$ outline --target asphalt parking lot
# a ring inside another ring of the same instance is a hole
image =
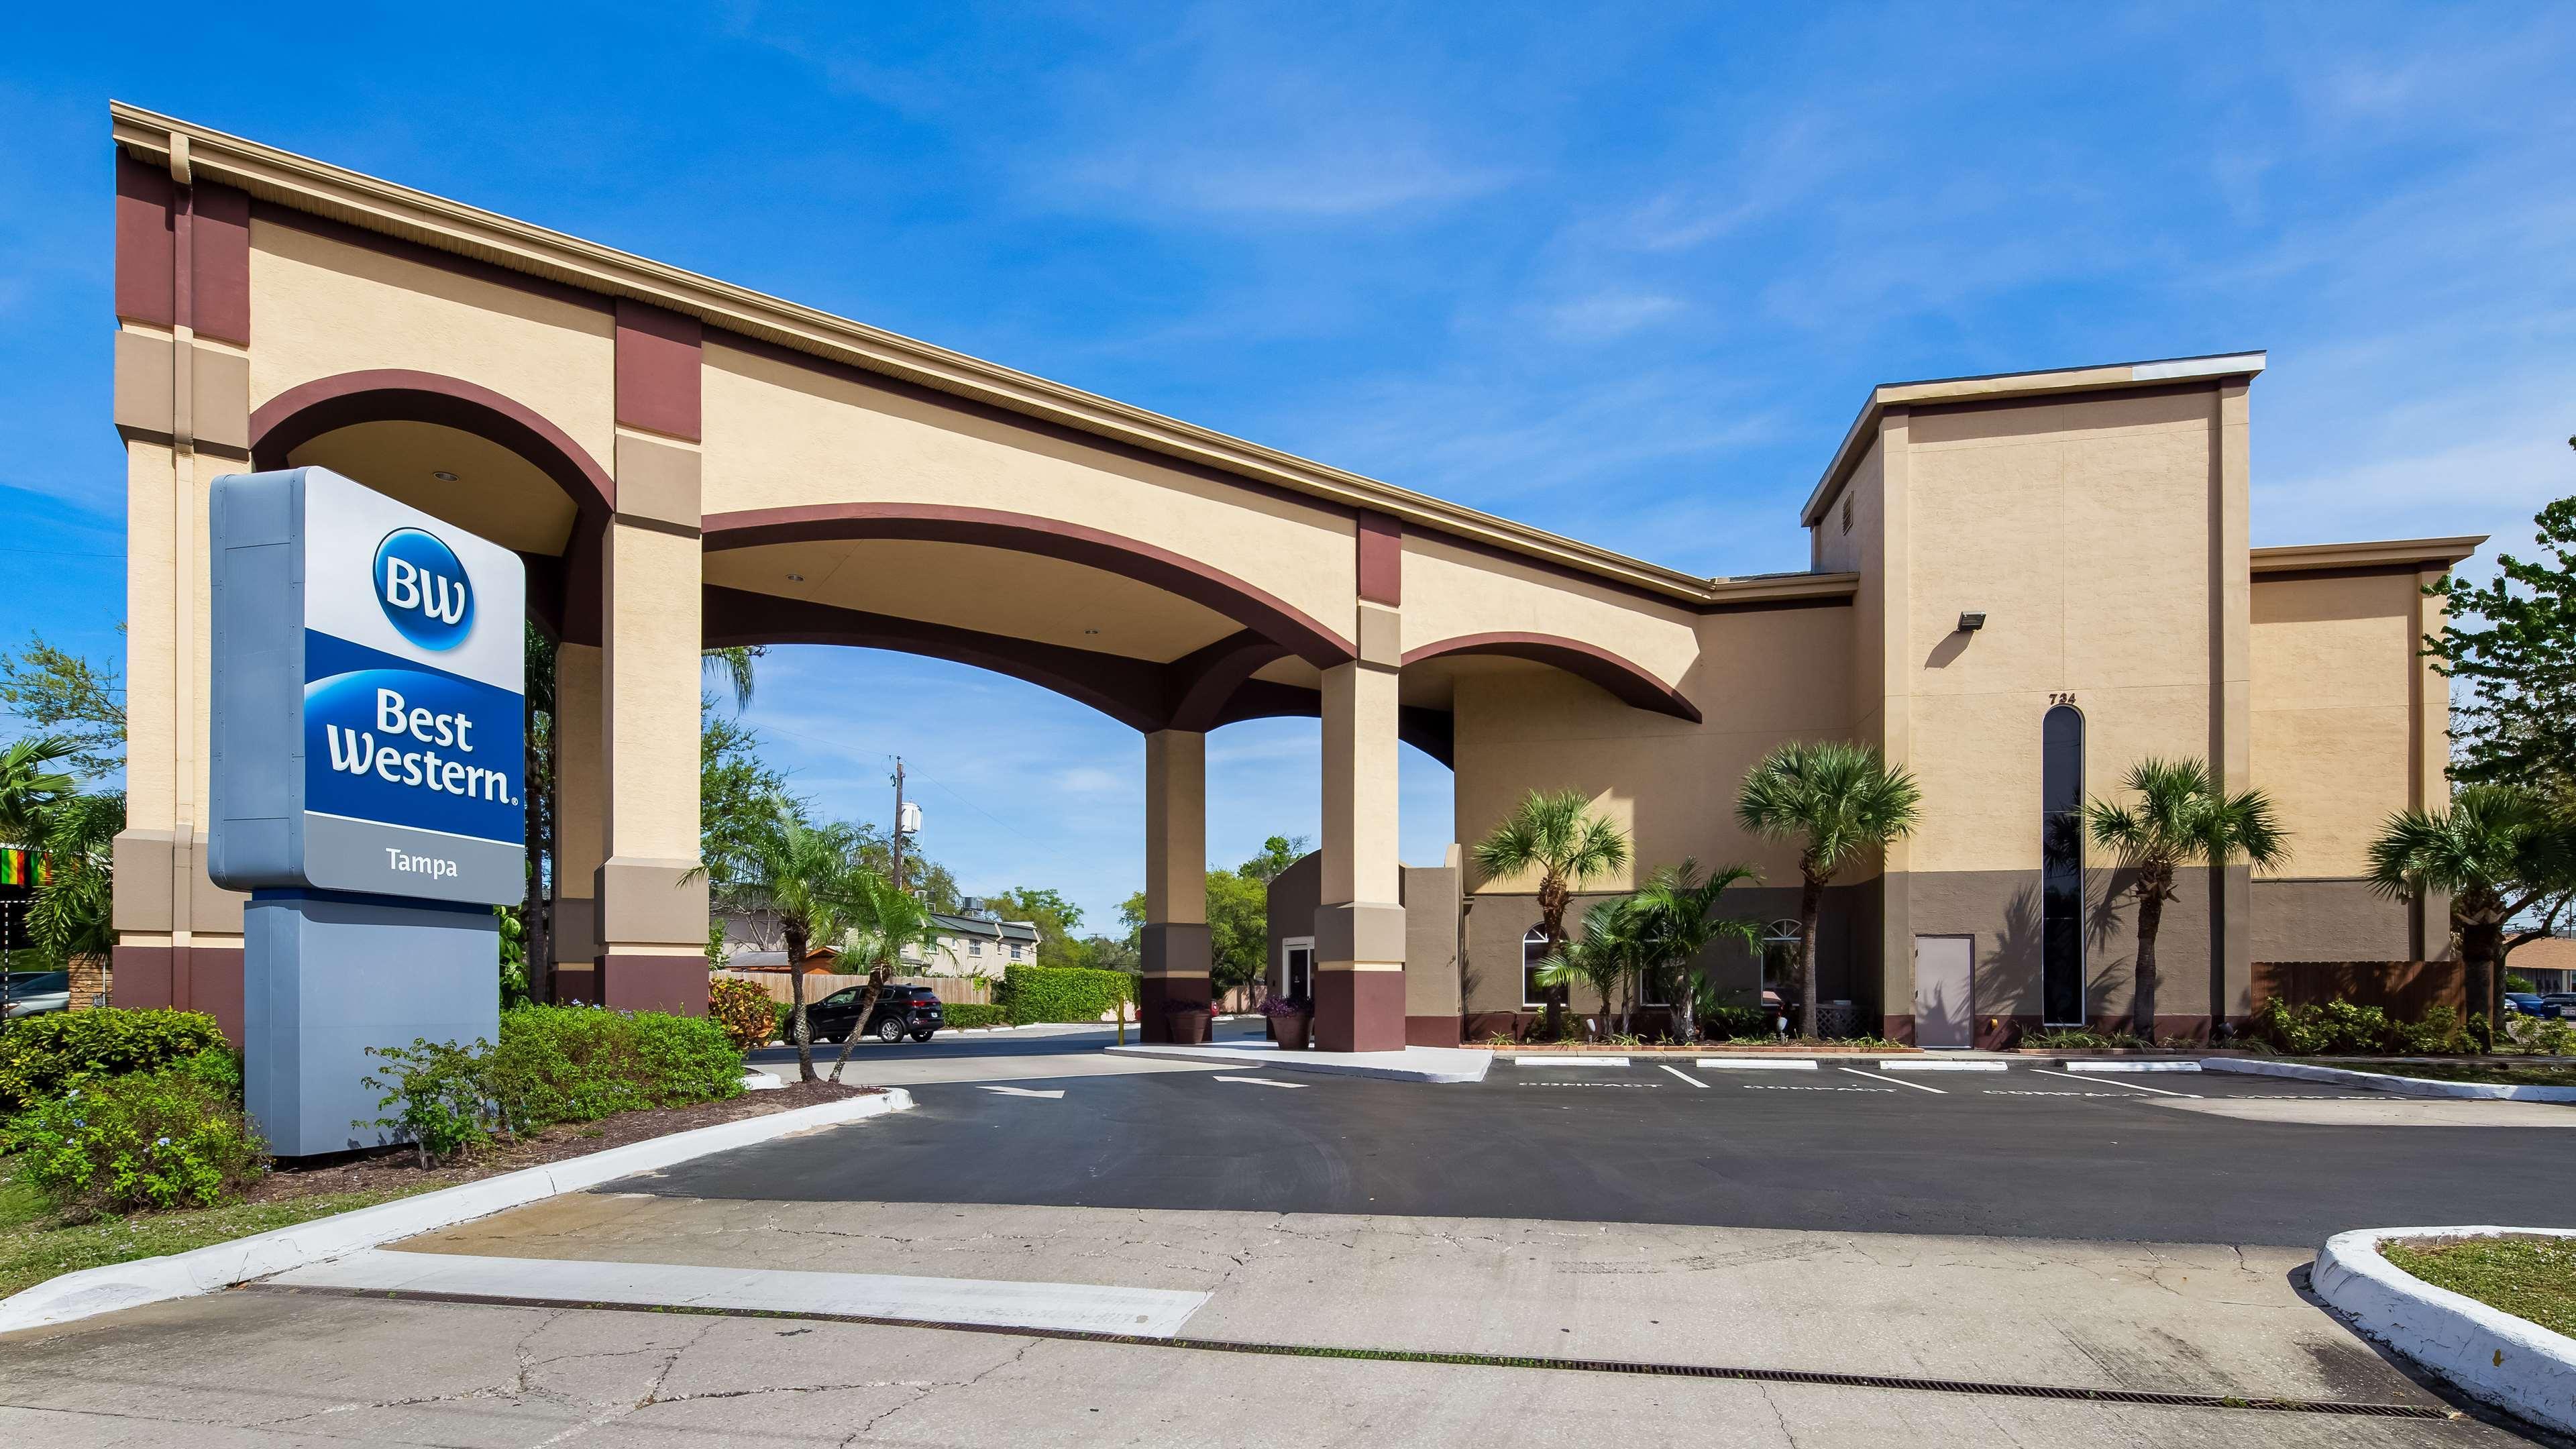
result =
[[[1430,1086],[1266,1069],[1095,1073],[1043,1076],[1049,1055],[1016,1042],[1005,1081],[915,1080],[916,1110],[867,1129],[766,1144],[607,1189],[702,1197],[1359,1213],[2311,1247],[2345,1227],[2425,1222],[2556,1221],[2576,1184],[2576,1109],[2510,1104],[2406,1104],[2377,1093],[2207,1073],[2088,1077],[2022,1061],[2001,1072],[1886,1073],[1869,1060],[1802,1071],[1725,1071],[1638,1057],[1625,1066],[1498,1064],[1482,1083]],[[2441,1120],[2393,1126],[2389,1117],[2422,1106],[2459,1110]],[[873,1074],[907,1059],[861,1053]]]

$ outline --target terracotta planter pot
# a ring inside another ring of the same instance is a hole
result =
[[[1171,1044],[1205,1044],[1209,1040],[1211,1013],[1205,1010],[1172,1011],[1165,1016]]]
[[[1282,1050],[1301,1051],[1310,1049],[1312,1020],[1311,1013],[1269,1017],[1273,1038]]]

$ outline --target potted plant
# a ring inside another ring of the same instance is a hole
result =
[[[1168,1038],[1171,1044],[1190,1045],[1207,1043],[1210,1036],[1211,1012],[1209,1004],[1204,1002],[1178,1001],[1165,1007]]]
[[[1272,1037],[1281,1050],[1300,1051],[1309,1049],[1311,1044],[1312,1006],[1305,998],[1273,996],[1264,1000],[1260,1008],[1269,1025]]]

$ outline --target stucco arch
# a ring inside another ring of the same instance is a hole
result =
[[[1405,667],[1443,657],[1480,655],[1514,658],[1549,665],[1587,680],[1633,707],[1697,723],[1702,721],[1702,711],[1683,694],[1631,660],[1596,645],[1557,635],[1527,632],[1492,632],[1456,636],[1405,651],[1400,660]]]
[[[376,369],[324,377],[292,388],[263,403],[252,413],[250,431],[254,465],[263,469],[285,468],[292,450],[327,433],[366,423],[394,421],[423,422],[475,434],[517,453],[554,481],[586,519],[614,512],[616,486],[611,473],[559,427],[534,410],[497,391],[461,379],[410,369]]]

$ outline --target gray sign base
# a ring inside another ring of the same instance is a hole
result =
[[[499,922],[487,906],[441,904],[283,888],[256,892],[245,913],[244,1059],[246,1108],[278,1157],[297,1158],[392,1143],[397,1134],[373,1124],[393,1111],[378,1104],[387,1090],[361,1085],[367,1075],[384,1076],[385,1061],[366,1049],[410,1045],[418,1038],[469,1045],[498,1039]]]

